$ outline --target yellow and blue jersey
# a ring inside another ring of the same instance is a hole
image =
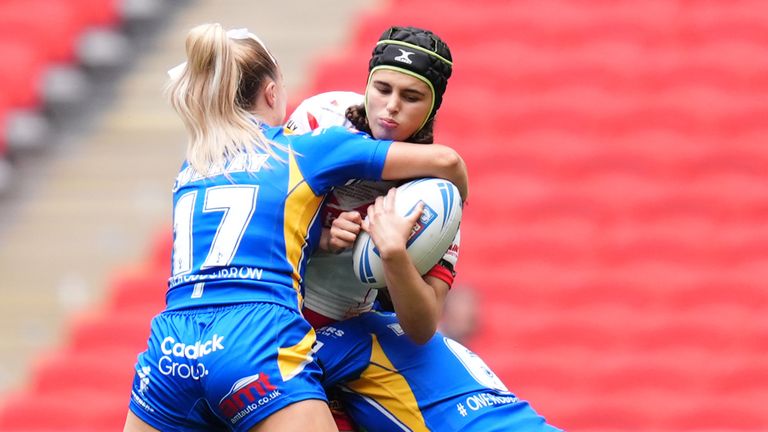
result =
[[[172,260],[172,272],[166,297],[168,310],[192,307],[249,302],[269,302],[296,309],[301,305],[304,268],[308,257],[317,245],[321,229],[318,215],[326,194],[335,186],[340,186],[354,179],[380,180],[390,141],[378,141],[340,127],[321,129],[307,135],[286,135],[282,127],[263,128],[267,139],[283,145],[283,149],[275,148],[276,158],[264,153],[242,154],[229,158],[223,166],[213,167],[207,176],[200,175],[185,162],[173,187],[174,217],[174,244]]]
[[[369,432],[384,431],[528,431],[559,431],[533,410],[527,402],[519,399],[509,390],[478,356],[457,342],[438,333],[424,345],[418,345],[410,341],[401,328],[394,313],[369,312],[322,328],[317,333],[315,355],[324,373],[323,386],[328,390],[333,390],[347,412],[361,429]]]

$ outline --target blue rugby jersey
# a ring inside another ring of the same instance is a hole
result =
[[[393,313],[370,312],[317,330],[316,357],[324,372],[323,385],[328,390],[334,389],[344,408],[359,427],[368,432],[385,431],[528,431],[558,431],[532,409],[529,404],[512,394],[499,379],[478,356],[460,344],[438,333],[424,345],[413,344],[404,333]]]
[[[340,127],[321,129],[307,135],[285,135],[283,127],[263,128],[266,138],[286,146],[287,150],[274,149],[281,160],[259,153],[234,157],[205,177],[200,176],[185,162],[173,187],[174,217],[174,244],[172,260],[172,273],[166,298],[168,310],[190,307],[258,301],[280,304],[294,309],[300,307],[302,299],[302,281],[306,260],[318,244],[321,227],[318,214],[326,194],[335,186],[340,186],[353,179],[380,180],[390,141],[373,140],[366,135],[352,132]]]

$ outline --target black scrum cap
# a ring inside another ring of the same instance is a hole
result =
[[[369,80],[372,73],[380,69],[392,69],[413,76],[425,82],[433,93],[433,105],[428,116],[423,122],[421,127],[434,117],[442,102],[443,95],[446,89],[448,79],[452,73],[452,58],[448,46],[436,35],[429,31],[413,27],[400,27],[396,26],[388,29],[382,34],[373,51],[369,64]]]

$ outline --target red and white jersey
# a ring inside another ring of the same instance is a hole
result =
[[[305,278],[305,308],[334,320],[341,320],[370,310],[376,298],[377,290],[366,287],[358,282],[352,271],[353,266],[352,251],[348,250],[338,254],[329,254],[318,251],[311,257],[306,269]],[[296,109],[289,118],[286,128],[297,134],[304,134],[319,128],[338,126],[353,128],[345,114],[349,106],[364,104],[364,95],[352,92],[327,92],[305,99]],[[328,196],[325,207],[321,215],[324,227],[330,227],[333,221],[342,212],[356,210],[365,218],[368,206],[380,195],[385,195],[390,188],[397,186],[398,182],[386,181],[359,181],[333,190]],[[454,269],[458,259],[460,239],[458,232],[450,247],[439,263],[427,273],[452,285],[455,276]]]
[[[297,134],[302,134],[307,133],[319,128],[323,128],[333,126],[341,126],[349,128],[354,128],[351,122],[347,119],[345,114],[348,107],[364,103],[364,95],[353,92],[335,91],[337,92],[328,92],[319,94],[306,99],[296,108],[289,118],[285,127]]]

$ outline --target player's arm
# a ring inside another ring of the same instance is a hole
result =
[[[468,177],[466,165],[458,153],[449,147],[438,144],[427,145],[398,142],[393,142],[389,149],[382,173],[382,180],[395,180],[424,177],[437,177],[451,181],[458,189],[463,200],[466,201],[468,194]]]
[[[391,265],[384,260],[383,266],[391,300],[402,329],[414,343],[423,344],[430,340],[437,330],[444,306],[449,287],[444,281],[430,276],[421,277],[410,260],[406,255],[405,260],[392,260]]]
[[[422,277],[407,254],[407,241],[412,228],[420,216],[422,208],[418,207],[414,212],[405,217],[397,215],[394,208],[395,189],[391,189],[385,197],[378,197],[368,210],[368,217],[362,227],[370,235],[380,254],[387,286],[393,305],[402,329],[414,342],[421,344],[426,343],[436,331],[449,286],[445,281],[432,276]]]
[[[328,193],[333,187],[344,184],[353,179],[382,180],[402,180],[423,177],[433,177],[445,179],[453,183],[458,189],[463,200],[466,201],[468,192],[468,177],[466,165],[463,160],[455,150],[439,144],[424,145],[384,140],[375,140],[364,134],[352,132],[339,126],[316,130],[311,134],[293,136],[291,148],[298,156],[295,160],[306,182],[316,195]]]

